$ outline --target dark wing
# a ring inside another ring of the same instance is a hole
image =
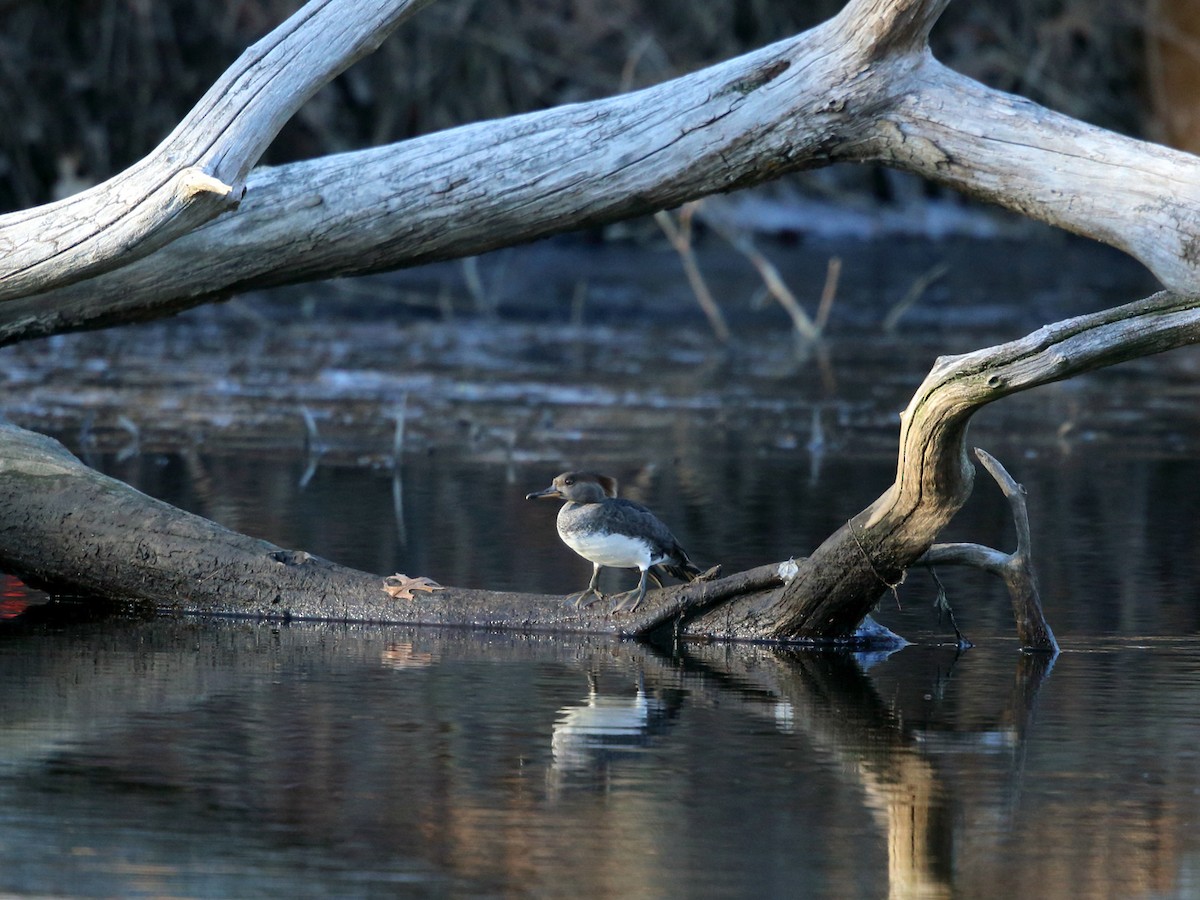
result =
[[[650,510],[638,503],[623,498],[607,499],[602,503],[603,513],[619,530],[645,535],[657,548],[665,552],[678,543],[670,531]]]
[[[661,564],[652,568],[665,572],[678,580],[690,582],[702,572],[690,562],[686,553],[667,527],[648,508],[628,499],[620,498],[605,501],[606,515],[611,515],[618,526],[646,534],[657,551],[670,558],[670,562]]]

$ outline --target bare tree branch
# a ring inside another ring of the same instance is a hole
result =
[[[753,626],[774,637],[845,638],[868,613],[885,590],[902,582],[908,569],[921,557],[971,493],[974,470],[965,452],[968,421],[977,410],[1001,397],[1135,358],[1200,342],[1200,312],[1193,300],[1162,291],[1153,297],[1101,312],[1048,325],[1021,339],[959,356],[939,358],[902,415],[897,480],[882,496],[839,529],[805,560],[798,576],[760,610],[753,611]]]
[[[689,75],[630,94],[457,128],[396,144],[250,173],[242,206],[136,263],[74,285],[52,290],[49,282],[9,288],[0,307],[0,343],[161,315],[247,289],[376,271],[474,254],[576,228],[669,208],[707,194],[771,180],[787,172],[842,161],[881,161],[1125,249],[1150,267],[1166,286],[1179,292],[1200,291],[1200,222],[1191,213],[1200,203],[1200,160],[1187,154],[1124,137],[1060,116],[1023,99],[986,88],[945,68],[930,57],[924,38],[946,0],[855,0],[836,18],[795,37]],[[115,254],[127,261],[121,234],[96,231],[89,244],[110,269]],[[10,230],[8,240],[33,241]]]
[[[433,0],[362,3],[355,0],[314,0],[244,53],[150,156],[104,183],[56,203],[0,217],[0,301],[40,293],[110,271],[148,255],[205,222],[237,207],[243,193],[245,178],[279,130],[315,91],[375,47],[404,19]]]

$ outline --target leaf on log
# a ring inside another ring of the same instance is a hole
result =
[[[426,576],[412,577],[398,573],[385,578],[383,590],[393,599],[411,600],[415,599],[412,591],[422,591],[430,593],[447,589]]]

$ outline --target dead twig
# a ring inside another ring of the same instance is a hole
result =
[[[826,277],[818,307],[815,324],[818,336],[823,332],[828,320],[836,295],[842,267],[841,257],[834,256],[828,260]]]
[[[790,317],[796,332],[806,340],[815,341],[820,337],[821,328],[804,310],[795,296],[785,283],[776,266],[760,251],[747,234],[737,230],[719,216],[706,212],[703,216],[705,223],[751,263],[758,273],[768,294],[775,299]]]

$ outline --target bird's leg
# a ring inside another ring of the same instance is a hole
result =
[[[630,591],[618,595],[613,599],[618,601],[612,608],[612,613],[623,612],[633,613],[644,599],[647,589],[647,569],[641,569],[638,587]],[[632,596],[632,604],[628,602]]]
[[[649,575],[653,580],[658,589],[661,589],[665,586],[656,573],[651,569],[647,570]]]
[[[605,599],[603,594],[599,590],[597,584],[599,575],[601,568],[600,564],[593,563],[593,573],[588,586],[585,590],[577,594],[569,595],[567,603],[577,608],[581,606],[587,607],[596,602]],[[585,603],[583,599],[592,594],[596,595],[590,600]]]

